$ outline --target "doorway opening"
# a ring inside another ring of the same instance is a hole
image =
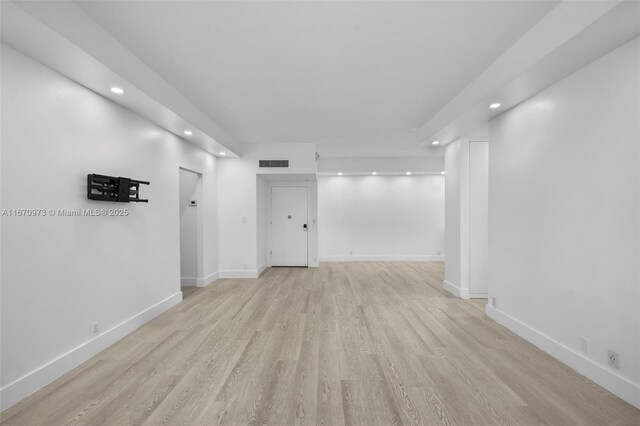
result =
[[[202,199],[202,174],[185,168],[179,167],[179,209],[180,231],[180,283],[182,287],[204,286],[202,251],[202,208],[200,204]]]

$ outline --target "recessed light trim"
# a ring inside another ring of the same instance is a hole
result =
[[[489,106],[489,108],[494,109],[500,108],[501,104],[496,102],[495,103],[491,103]]]
[[[124,90],[122,88],[118,87],[111,87],[110,90],[112,93],[120,95],[124,94]]]
[[[184,133],[185,135],[190,136],[194,133],[190,130],[185,130]]]
[[[433,141],[432,144],[433,145],[439,145],[440,142],[436,140],[437,141]]]

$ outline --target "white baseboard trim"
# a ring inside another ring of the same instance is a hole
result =
[[[425,255],[421,256],[322,256],[320,259],[321,262],[350,262],[373,261],[443,261],[445,260],[444,256],[430,255]]]
[[[488,299],[488,293],[471,293],[470,291],[469,296],[469,298],[472,299]]]
[[[220,278],[259,278],[258,270],[222,270],[218,272]]]
[[[92,357],[104,349],[132,332],[136,329],[182,301],[182,292],[178,292],[117,325],[88,341],[61,355],[55,359],[18,379],[0,389],[0,410],[6,409],[55,380]]]
[[[215,272],[203,278],[198,278],[196,285],[199,287],[205,287],[213,283],[220,278],[220,274],[219,272]]]
[[[266,271],[266,270],[270,268],[268,265],[265,264],[259,267],[257,272],[259,277],[263,275]]]
[[[607,367],[587,358],[580,353],[568,347],[517,319],[487,304],[486,313],[490,318],[575,370],[620,398],[640,409],[640,385],[632,382],[611,370]]]
[[[219,277],[219,271],[209,275],[203,278],[193,277],[181,277],[181,286],[185,287],[188,286],[206,287],[216,281]]]
[[[445,280],[444,282],[443,280],[443,289],[448,292],[459,298],[464,299],[468,299],[470,298],[470,294],[468,289],[462,289],[456,285],[450,282]]]
[[[198,281],[199,280],[195,277],[181,277],[181,286],[185,287],[186,286],[196,286]]]

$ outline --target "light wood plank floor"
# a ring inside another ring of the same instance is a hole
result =
[[[483,302],[456,300],[442,291],[443,263],[378,262],[374,263],[324,263],[320,269],[274,268],[257,280],[222,280],[207,288],[187,291],[185,301],[2,414],[2,424],[41,425],[85,424],[89,425],[274,424],[279,425],[320,424],[324,425],[535,424],[570,425],[640,424],[640,412],[485,317]]]

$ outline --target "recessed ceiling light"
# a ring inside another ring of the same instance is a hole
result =
[[[185,135],[189,136],[193,134],[192,131],[188,130],[185,130],[184,133]]]
[[[434,141],[433,140],[432,145],[439,145],[439,141]]]
[[[377,172],[373,171],[375,172],[372,172],[372,175],[377,175]]]
[[[502,105],[499,103],[493,103],[489,105],[489,108],[494,109],[496,109],[500,107]]]
[[[405,175],[411,175],[411,172],[409,171],[405,173],[407,174]]]
[[[342,172],[338,172],[338,175],[341,176],[344,174]]]
[[[444,171],[442,171],[441,174],[444,175],[447,173]]]
[[[118,94],[120,95],[124,93],[124,90],[122,88],[116,87],[111,87],[110,91],[116,94]]]
[[[221,156],[225,156],[226,154],[226,152],[222,151],[220,153]]]

